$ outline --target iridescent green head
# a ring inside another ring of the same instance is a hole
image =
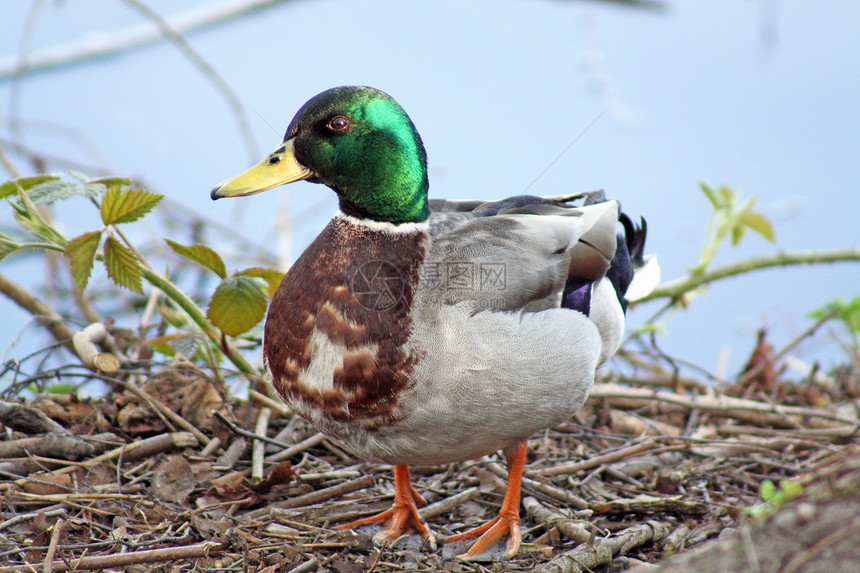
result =
[[[212,198],[246,195],[302,179],[327,185],[339,195],[342,211],[356,217],[397,223],[424,221],[428,218],[426,153],[417,130],[406,113],[395,100],[383,92],[369,87],[346,86],[327,90],[308,101],[298,112],[287,129],[283,143],[261,162],[247,171],[222,183],[212,191]]]

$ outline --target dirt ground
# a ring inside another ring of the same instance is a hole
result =
[[[111,390],[100,399],[82,399],[73,394],[41,394],[24,401],[8,390],[0,412],[0,571],[290,571],[294,572],[519,571],[845,571],[860,564],[860,486],[860,378],[856,368],[799,381],[784,381],[773,365],[751,366],[735,383],[719,392],[698,382],[656,374],[628,380],[606,376],[598,382],[586,406],[573,420],[530,439],[521,513],[523,548],[513,560],[502,559],[502,546],[484,559],[465,561],[455,558],[466,546],[443,544],[444,538],[493,517],[504,494],[506,471],[500,455],[445,467],[412,467],[413,483],[428,503],[421,512],[439,541],[435,546],[412,534],[382,547],[373,542],[374,525],[352,532],[336,531],[335,526],[389,507],[393,491],[391,469],[355,460],[263,392],[251,391],[248,401],[229,397],[222,384],[185,362],[122,369],[103,378]]]

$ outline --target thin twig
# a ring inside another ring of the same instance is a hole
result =
[[[170,408],[165,404],[136,385],[118,379],[119,383],[145,401],[152,408],[158,413],[164,415],[169,421],[194,435],[198,441],[205,445],[212,439],[205,434]]]
[[[2,531],[22,523],[36,519],[40,517],[64,517],[68,514],[65,508],[59,508],[50,510],[37,512],[33,512],[16,515],[0,524],[0,531]]]
[[[476,487],[472,487],[434,503],[428,505],[419,509],[419,514],[423,519],[427,520],[442,514],[447,513],[466,502],[476,498],[480,495],[480,490]]]
[[[246,430],[238,425],[221,412],[216,410],[212,413],[216,417],[232,431],[241,436],[257,441],[273,445],[277,447],[286,449],[290,447],[290,445],[271,438],[261,433],[253,432]],[[272,413],[270,409],[268,413]]]
[[[581,573],[585,571],[591,571],[601,565],[609,563],[613,558],[647,542],[656,542],[664,538],[668,533],[668,529],[664,524],[654,521],[649,521],[643,524],[632,526],[619,532],[608,538],[596,538],[593,544],[582,544],[573,550],[562,554],[532,570],[536,573]]]
[[[274,509],[292,509],[310,506],[338,497],[351,492],[367,488],[373,485],[374,481],[374,477],[370,475],[366,475],[354,480],[340,483],[336,485],[283,501],[271,504],[267,507],[246,513],[244,516],[250,519],[255,519],[263,517],[269,514]]]
[[[655,289],[649,295],[630,303],[630,307],[659,298],[678,299],[685,294],[702,286],[716,281],[757,270],[776,267],[860,261],[860,249],[841,249],[843,250],[821,251],[781,252],[771,255],[746,259],[740,262],[713,268],[708,271],[665,283]]]
[[[601,465],[615,462],[653,448],[656,446],[656,442],[650,439],[635,445],[602,455],[578,462],[572,462],[560,464],[553,467],[526,473],[526,474],[551,476],[575,473],[579,471],[593,468]]]
[[[43,573],[51,573],[53,569],[52,564],[56,551],[57,545],[62,534],[64,523],[65,523],[62,517],[54,523],[48,550],[45,559],[43,566]]]
[[[196,437],[188,432],[176,432],[155,436],[121,446],[94,458],[49,472],[45,475],[58,475],[70,473],[82,467],[93,467],[107,461],[111,461],[122,456],[126,459],[137,459],[154,455],[172,448],[192,447],[198,444]],[[15,481],[19,486],[27,482],[27,477]]]
[[[593,532],[584,527],[575,523],[569,518],[559,513],[544,506],[533,497],[528,496],[523,499],[523,506],[531,518],[546,525],[558,527],[559,531],[568,538],[579,543],[590,543],[594,537]]]
[[[809,408],[768,404],[751,400],[726,396],[688,396],[670,392],[660,392],[648,389],[632,388],[610,383],[594,384],[589,399],[628,399],[651,400],[673,404],[689,408],[723,413],[728,416],[731,411],[746,411],[770,414],[781,416],[794,416],[818,418],[853,426],[858,425],[858,421],[843,417],[822,409]]]
[[[523,476],[522,481],[522,486],[536,491],[546,496],[553,498],[566,505],[580,510],[587,509],[589,506],[585,500],[570,491],[537,481],[529,477]],[[500,465],[494,462],[485,463],[485,467],[498,476],[507,480],[507,471]]]
[[[302,441],[278,453],[268,456],[267,461],[272,462],[278,462],[286,460],[309,449],[321,444],[326,440],[326,436],[321,433],[317,433]]]
[[[65,45],[55,46],[28,53],[22,62],[19,56],[7,57],[0,61],[0,82],[6,81],[15,76],[23,76],[120,55],[123,53],[163,39],[163,35],[155,23],[148,23],[110,32],[99,32],[97,38],[85,37]],[[178,33],[184,34],[234,20],[238,18],[285,2],[287,0],[224,0],[192,9],[167,19],[168,25]]]
[[[256,160],[260,154],[253,136],[249,121],[243,105],[230,86],[221,76],[214,67],[192,48],[190,44],[177,29],[172,26],[170,22],[163,18],[155,11],[139,0],[123,0],[128,4],[140,12],[157,25],[161,33],[175,44],[179,49],[203,74],[213,85],[226,101],[231,110],[238,125],[239,131],[245,141],[250,161]]]
[[[255,439],[252,448],[252,466],[251,477],[255,480],[261,480],[263,476],[264,461],[265,455],[265,443],[259,439]],[[267,432],[272,409],[265,407],[259,410],[257,421],[255,428],[255,433],[260,436],[265,436]]]
[[[71,353],[76,354],[72,341],[75,332],[65,324],[65,319],[39,299],[16,283],[0,273],[0,292],[6,296],[37,319],[45,327],[57,341],[63,344]]]
[[[220,543],[212,541],[207,541],[197,544],[123,553],[111,553],[104,555],[84,557],[69,561],[56,561],[52,563],[50,571],[55,572],[61,572],[73,570],[99,570],[125,567],[136,564],[175,561],[186,559],[196,559],[204,557],[217,555],[222,552],[224,546]],[[0,567],[0,573],[30,573],[34,570],[29,566]]]
[[[250,398],[261,403],[264,406],[268,407],[277,412],[282,416],[287,417],[292,416],[292,411],[282,402],[274,400],[264,394],[253,389],[249,389],[248,394]]]

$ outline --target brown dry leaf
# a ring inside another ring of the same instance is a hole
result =
[[[366,570],[365,566],[355,561],[339,559],[330,563],[330,566],[338,573],[361,573]]]
[[[39,512],[30,524],[30,528],[32,532],[41,534],[46,532],[51,526],[51,524],[47,518],[44,513]]]
[[[46,548],[50,540],[50,529],[46,529],[35,536],[25,552],[26,557],[28,562],[33,563],[43,561],[46,553]]]
[[[211,496],[215,498],[219,501],[231,501],[241,499],[245,497],[251,492],[251,488],[247,484],[242,472],[233,472],[211,481],[211,486],[206,493],[207,496]]]
[[[86,411],[86,415],[83,415],[74,423],[70,427],[73,433],[80,434],[105,433],[109,433],[115,430],[115,426],[113,422],[117,416],[117,410],[109,401],[100,401],[94,408]]]
[[[155,469],[150,492],[153,497],[165,501],[179,503],[185,503],[188,496],[197,484],[197,480],[191,469],[190,463],[180,454],[175,454],[166,457]]]
[[[212,412],[222,407],[224,402],[221,395],[209,379],[201,377],[195,380],[188,388],[180,407],[180,414],[197,427],[204,427],[207,421],[211,420],[212,416]]]
[[[280,485],[288,485],[295,477],[295,473],[292,469],[290,461],[285,461],[280,463],[259,483],[251,486],[254,491],[259,494],[265,493],[271,490],[273,486]]]
[[[68,425],[70,419],[64,406],[58,403],[57,400],[65,396],[58,396],[56,397],[49,395],[42,394],[37,396],[33,403],[33,405],[39,408],[46,415],[50,418],[65,424]]]
[[[766,338],[766,330],[759,330],[757,344],[747,363],[742,370],[741,379],[748,373],[758,369],[758,373],[754,377],[742,384],[736,384],[727,389],[725,393],[730,396],[740,396],[751,395],[757,392],[762,392],[770,396],[777,388],[777,366],[775,362],[776,353],[773,346]]]
[[[91,399],[82,399],[74,393],[64,395],[39,395],[33,403],[48,416],[69,428],[76,434],[87,434],[93,431],[101,433],[108,432],[113,429],[107,419],[115,417],[115,410],[104,401],[98,401]]]
[[[86,485],[86,489],[91,489],[95,486],[110,483],[116,483],[117,479],[116,467],[108,463],[102,463],[82,470],[78,470],[78,483]]]
[[[200,532],[204,539],[209,539],[218,538],[233,526],[231,521],[220,516],[212,518],[196,513],[191,518],[192,523]]]
[[[162,401],[166,405],[196,427],[202,429],[207,429],[212,419],[212,411],[223,406],[224,402],[221,394],[213,382],[208,378],[191,369],[187,370],[170,369],[160,373],[150,378],[143,387],[146,392]]]
[[[678,493],[678,487],[682,482],[684,475],[682,472],[674,471],[661,472],[656,478],[655,487],[658,492],[668,495]]]
[[[488,493],[496,490],[498,485],[498,477],[490,471],[476,466],[471,472],[479,478],[479,490],[483,493]]]
[[[114,344],[118,352],[127,355],[132,355],[137,353],[139,359],[144,360],[151,358],[152,354],[152,348],[144,343],[137,334],[137,332],[130,329],[116,327],[113,323],[112,319],[106,319],[105,323],[113,339]]]
[[[457,508],[457,512],[464,522],[469,523],[477,520],[483,518],[486,509],[479,503],[475,501],[469,501],[462,504]]]
[[[827,396],[827,395],[817,388],[813,387],[806,387],[802,392],[802,394],[805,399],[805,403],[810,406],[816,408],[824,408],[830,405],[830,401]]]
[[[30,475],[26,481],[22,483],[22,489],[29,493],[40,495],[52,495],[68,493],[72,490],[72,480],[69,474],[45,474],[35,473]]]
[[[124,431],[133,434],[148,433],[158,433],[163,432],[167,429],[162,420],[155,415],[150,408],[134,403],[130,403],[121,408],[117,416],[117,425]]]
[[[241,472],[234,472],[210,481],[211,486],[204,495],[196,500],[198,507],[217,506],[226,502],[240,502],[241,507],[255,504],[259,501],[259,497],[252,489]],[[208,513],[224,513],[227,509],[223,507],[210,509]]]

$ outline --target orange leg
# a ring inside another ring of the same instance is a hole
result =
[[[493,547],[497,541],[509,533],[509,537],[505,554],[509,558],[514,557],[518,551],[521,544],[521,535],[518,523],[519,519],[519,509],[522,477],[527,453],[527,445],[525,440],[516,446],[514,450],[506,454],[508,469],[508,480],[506,492],[499,514],[495,518],[476,528],[447,538],[445,543],[480,536],[467,552],[459,557],[465,559],[476,557]]]
[[[394,481],[395,487],[394,502],[391,508],[379,514],[336,527],[341,530],[351,529],[361,525],[375,523],[388,520],[387,526],[375,535],[377,539],[385,541],[392,541],[398,538],[409,528],[410,522],[426,538],[432,538],[429,528],[421,518],[418,512],[418,506],[424,505],[425,501],[411,484],[407,465],[394,465]]]

